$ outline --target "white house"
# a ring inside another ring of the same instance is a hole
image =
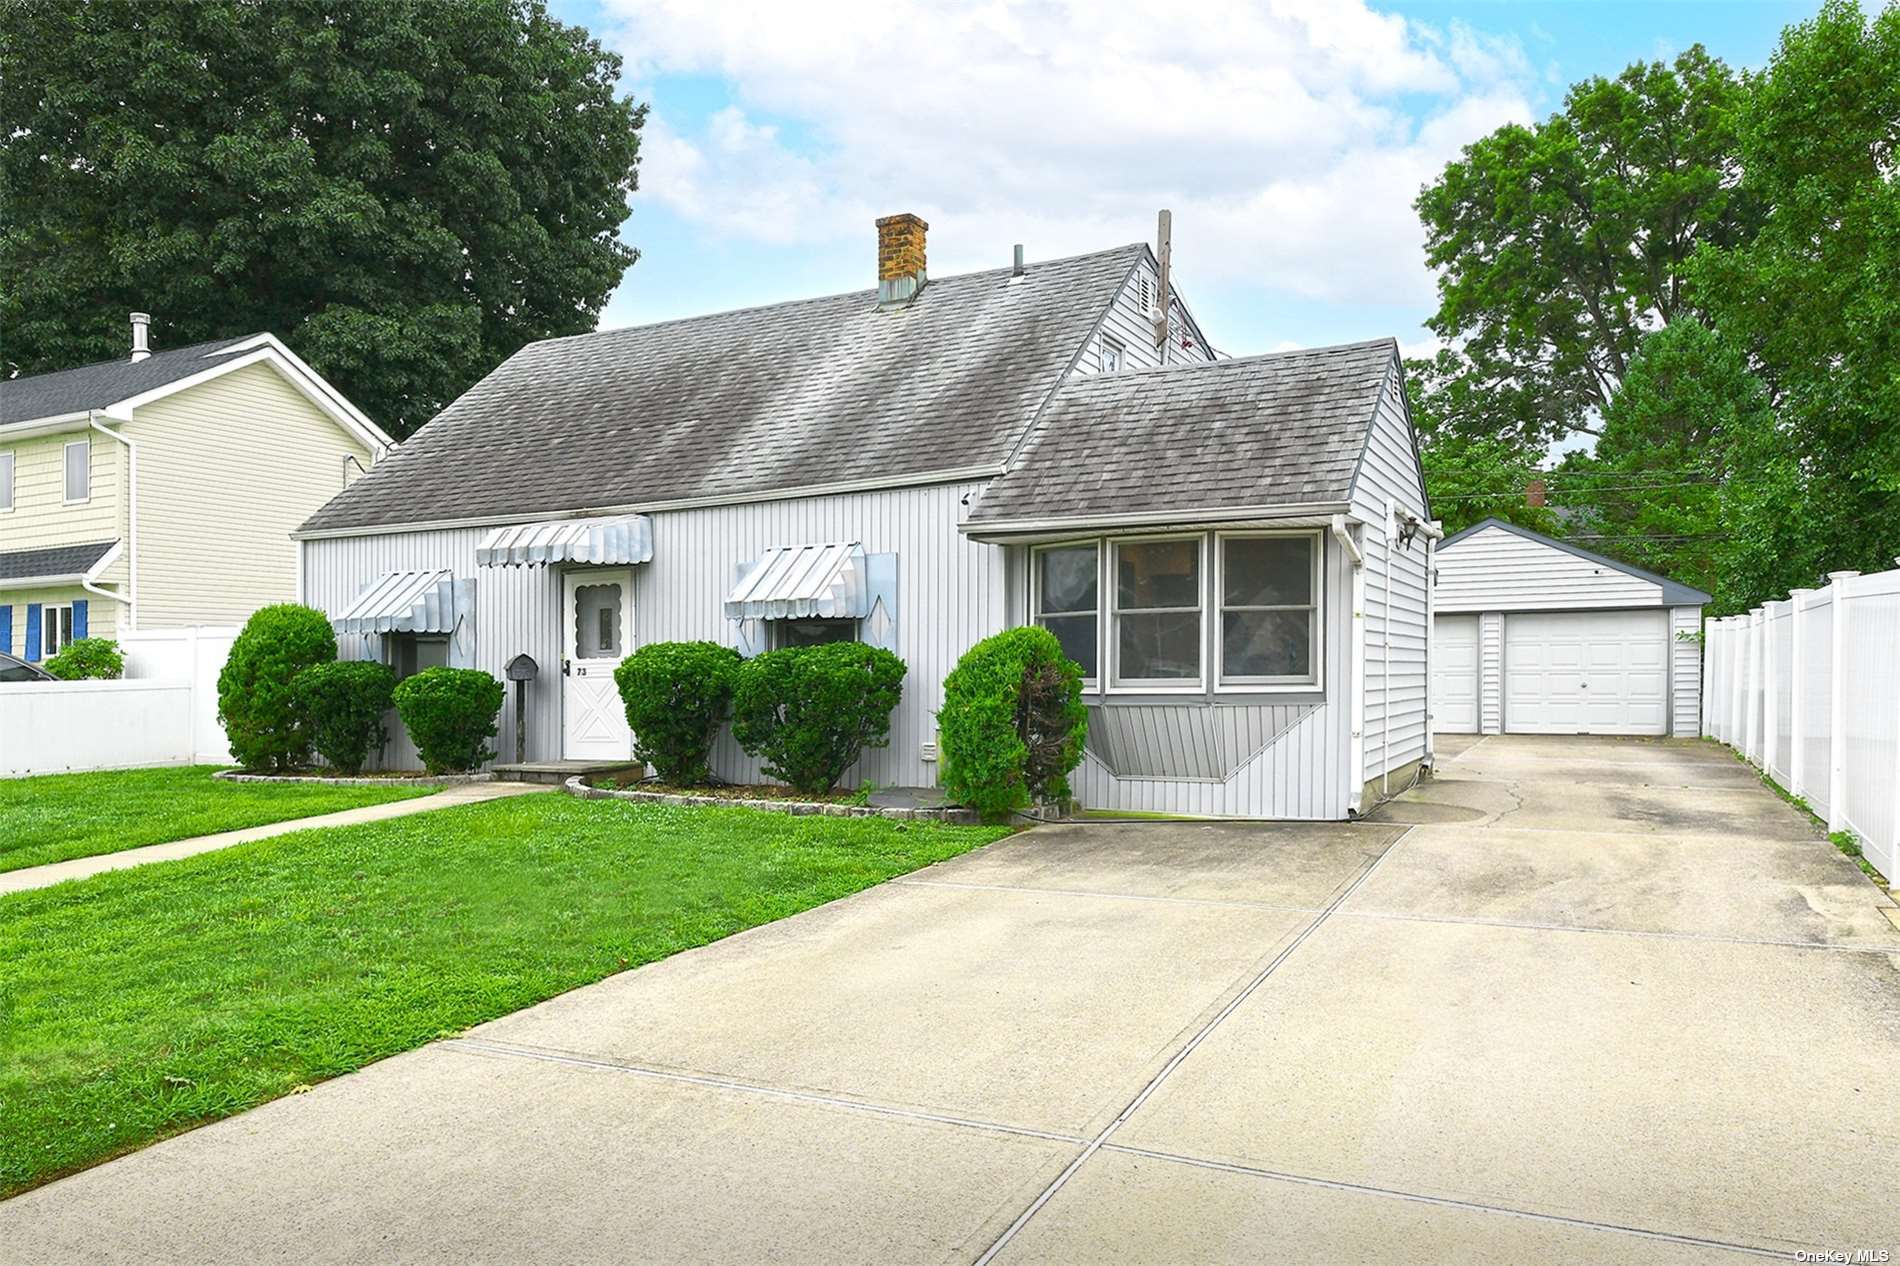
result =
[[[1696,736],[1699,732],[1701,607],[1712,599],[1705,592],[1492,517],[1444,540],[1437,553],[1433,710],[1437,730],[1456,733],[1595,734]]]
[[[1431,525],[1393,341],[1220,361],[1145,245],[941,279],[926,275],[924,222],[899,215],[880,220],[878,289],[532,344],[520,351],[302,526],[304,599],[331,614],[348,655],[386,659],[403,672],[445,661],[496,672],[523,653],[541,668],[526,701],[530,760],[625,761],[631,743],[610,670],[635,645],[707,638],[750,652],[848,637],[893,649],[910,667],[889,748],[867,753],[852,779],[919,788],[936,784],[936,713],[945,675],[974,641],[1018,622],[1045,623],[1087,670],[1091,736],[1077,791],[1089,806],[1259,817],[1342,818],[1404,784],[1430,756],[1426,711]],[[737,782],[759,773],[727,738],[716,755],[717,772]],[[401,765],[414,757],[398,740],[384,758]],[[515,750],[510,708],[499,750]]]

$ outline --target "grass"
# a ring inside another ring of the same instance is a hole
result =
[[[696,808],[535,795],[469,805],[374,823],[293,833],[198,856],[0,898],[0,1196],[26,1188],[613,974],[827,902],[1009,834],[1005,829],[798,816],[734,808]]]
[[[220,781],[210,777],[219,766],[189,766],[0,779],[0,872],[413,797],[431,792],[435,788],[408,786],[330,786],[302,783],[267,784]]]

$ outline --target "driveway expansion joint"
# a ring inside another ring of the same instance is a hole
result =
[[[1256,909],[1270,912],[1321,914],[1326,907],[1276,904],[1245,899],[1204,898],[1017,885],[991,884],[963,881],[923,879],[901,877],[888,881],[892,885],[944,888],[1013,893],[1037,896],[1056,896]]]

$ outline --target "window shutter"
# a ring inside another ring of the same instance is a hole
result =
[[[41,639],[41,604],[29,603],[27,609],[24,658],[30,662],[40,661]]]
[[[88,636],[88,600],[75,600],[72,604],[73,617],[72,622],[72,633],[74,640],[81,639]]]
[[[13,648],[12,633],[12,608],[10,604],[0,604],[0,653],[11,653]]]

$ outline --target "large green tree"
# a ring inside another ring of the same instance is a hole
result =
[[[1613,79],[1594,78],[1573,86],[1560,112],[1532,127],[1509,125],[1467,147],[1416,202],[1427,236],[1428,261],[1439,273],[1440,307],[1427,324],[1453,347],[1439,377],[1462,392],[1445,410],[1459,431],[1540,446],[1575,431],[1593,431],[1626,372],[1643,333],[1695,310],[1684,284],[1684,265],[1699,246],[1746,241],[1759,218],[1758,203],[1735,188],[1735,114],[1742,88],[1730,68],[1695,45],[1670,63],[1635,64]]]
[[[1695,292],[1726,340],[1744,348],[1771,394],[1779,432],[1762,457],[1780,457],[1780,500],[1735,528],[1746,534],[1747,583],[1738,596],[1751,603],[1780,596],[1789,586],[1817,584],[1828,569],[1886,569],[1900,553],[1900,6],[1889,6],[1869,20],[1857,5],[1829,2],[1812,21],[1787,29],[1767,69],[1753,80],[1739,120],[1743,194],[1772,208],[1758,234],[1746,241],[1703,247],[1692,264]]]
[[[391,432],[406,435],[529,339],[588,331],[636,253],[616,239],[634,186],[644,108],[615,96],[620,62],[585,33],[549,18],[542,0],[197,0],[179,4],[141,0],[0,0],[0,373],[38,372],[125,354],[127,310],[150,310],[161,346],[262,330],[276,333]]]

